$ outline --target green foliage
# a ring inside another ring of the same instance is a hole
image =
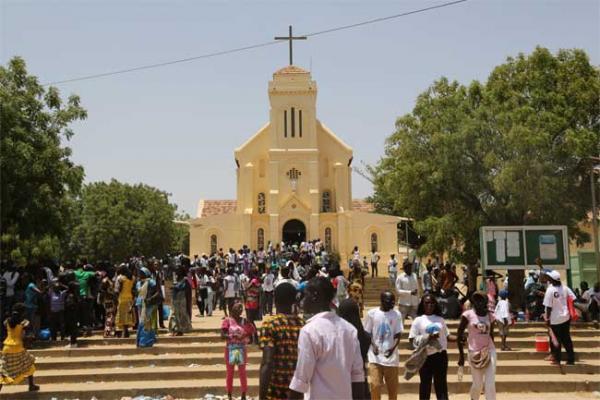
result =
[[[555,55],[543,48],[537,48],[528,56],[521,54],[494,69],[485,83],[473,81],[468,87],[442,77],[418,97],[413,112],[396,120],[396,131],[387,140],[384,155],[377,165],[369,169],[375,184],[375,193],[372,199],[379,211],[416,218],[416,229],[428,237],[428,242],[420,249],[421,253],[448,251],[457,261],[472,262],[479,257],[478,228],[483,225],[552,224],[567,225],[572,236],[579,241],[590,239],[576,227],[591,207],[589,184],[590,164],[587,157],[598,155],[600,150],[600,72],[590,64],[588,57],[582,50],[561,50]]]
[[[87,113],[80,105],[79,96],[71,95],[64,103],[55,87],[45,88],[38,83],[36,77],[28,75],[24,59],[15,56],[6,67],[0,65],[0,180],[1,184],[0,209],[1,256],[22,263],[33,258],[59,257],[59,240],[64,238],[68,224],[69,212],[72,197],[77,195],[80,190],[84,175],[83,168],[70,161],[71,149],[63,144],[74,135],[69,126],[73,121],[86,119]]]
[[[74,230],[70,245],[72,254],[86,255],[91,259],[107,259],[117,262],[135,254],[161,257],[173,250],[173,246],[177,239],[178,232],[174,223],[176,206],[168,202],[168,194],[157,189],[143,184],[131,185],[113,180],[109,183],[100,182],[88,184],[82,189],[79,222]]]
[[[176,213],[175,220],[179,222],[175,224],[175,229],[174,242],[172,246],[173,252],[178,253],[189,254],[190,250],[190,242],[189,225],[186,223],[192,218],[186,213]]]

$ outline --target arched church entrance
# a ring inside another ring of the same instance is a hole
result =
[[[304,241],[306,241],[306,228],[303,222],[297,219],[291,219],[284,224],[282,231],[282,240],[287,244],[299,244]]]

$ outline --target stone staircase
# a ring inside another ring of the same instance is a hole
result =
[[[212,317],[203,319],[194,318],[194,332],[182,337],[168,337],[163,332],[154,348],[137,349],[133,339],[103,338],[98,336],[80,339],[80,347],[76,349],[64,349],[64,343],[49,345],[41,344],[31,351],[37,358],[36,382],[41,386],[41,391],[35,394],[26,392],[26,385],[3,387],[0,398],[13,400],[26,399],[118,399],[122,397],[143,395],[156,396],[169,394],[177,398],[199,398],[208,393],[225,394],[225,368],[223,358],[223,344],[219,336],[220,312]],[[498,353],[497,387],[498,393],[514,393],[533,392],[552,393],[589,392],[600,390],[600,332],[590,324],[578,324],[573,327],[574,344],[578,357],[578,364],[564,368],[566,374],[561,375],[558,367],[542,360],[547,354],[535,352],[534,335],[545,330],[541,323],[525,323],[515,326],[509,338],[509,343],[515,351]],[[453,345],[449,350],[450,365],[448,376],[450,393],[467,393],[470,386],[470,376],[466,367],[463,383],[457,380],[457,350]],[[258,388],[258,370],[262,354],[256,346],[250,346],[248,359],[249,395],[256,395]],[[407,382],[400,376],[400,393],[418,393],[418,376]],[[405,361],[411,352],[407,348],[406,335],[403,336],[400,352],[401,361]],[[457,321],[449,321],[450,331],[457,331]],[[239,388],[236,376],[235,385]]]
[[[117,399],[142,395],[154,396],[167,395],[188,399],[199,398],[209,393],[220,395],[225,394],[225,367],[223,357],[223,346],[218,329],[222,314],[217,311],[213,317],[201,319],[194,317],[194,331],[182,337],[171,337],[162,332],[156,345],[151,348],[137,349],[133,338],[126,339],[94,337],[79,339],[80,347],[76,349],[64,349],[65,343],[39,344],[31,351],[37,358],[36,382],[41,386],[41,391],[35,394],[26,392],[26,385],[4,387],[0,393],[0,399],[92,399]],[[545,327],[540,323],[520,323],[512,329],[508,344],[515,350],[511,352],[498,352],[497,389],[499,394],[540,393],[540,398],[551,393],[590,392],[600,390],[600,331],[592,324],[578,323],[571,328],[579,363],[574,366],[563,367],[566,374],[561,374],[559,368],[543,360],[546,354],[535,351],[535,334],[545,332]],[[454,344],[449,350],[450,363],[448,375],[450,393],[468,393],[471,381],[467,366],[463,382],[458,382],[456,361],[458,353]],[[378,307],[380,292],[389,287],[389,278],[367,278],[365,292],[365,308]],[[256,395],[258,388],[258,377],[261,354],[257,346],[250,346],[248,358],[249,395]],[[418,393],[419,377],[406,382],[401,376],[399,393]],[[411,354],[404,333],[399,356],[402,362]],[[448,321],[449,328],[453,333],[457,329],[458,321]],[[237,375],[234,382],[237,388],[234,393],[239,393]]]
[[[368,277],[365,281],[365,287],[363,291],[365,308],[370,308],[379,306],[380,302],[380,296],[381,292],[385,289],[393,289],[389,282],[389,278],[385,277],[380,277],[372,278]],[[393,292],[395,293],[395,289]]]

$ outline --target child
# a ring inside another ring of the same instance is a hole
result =
[[[498,327],[499,333],[501,337],[502,345],[501,350],[506,351],[511,351],[512,349],[507,346],[506,341],[509,331],[509,327],[512,322],[512,317],[510,311],[510,304],[507,299],[508,295],[508,290],[500,290],[499,294],[500,298],[495,308],[495,313],[496,323]]]
[[[34,384],[33,375],[35,371],[35,358],[25,350],[23,343],[24,332],[29,323],[24,317],[25,309],[23,303],[17,303],[13,306],[10,318],[4,321],[7,332],[7,336],[3,344],[2,352],[0,355],[0,390],[4,384],[18,384],[24,380],[24,378],[28,378],[29,387],[29,391],[38,391],[40,387]]]

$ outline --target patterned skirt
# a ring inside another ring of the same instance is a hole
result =
[[[114,335],[115,327],[115,305],[113,301],[104,301],[105,316],[104,337],[109,337]]]
[[[17,353],[0,353],[0,384],[4,385],[17,384],[21,383],[26,378],[33,375],[35,371],[35,358],[25,350]]]
[[[133,300],[129,300],[127,301],[119,302],[117,307],[116,320],[116,325],[119,330],[123,329],[124,326],[132,327],[134,325],[134,321],[133,317],[132,308]]]

